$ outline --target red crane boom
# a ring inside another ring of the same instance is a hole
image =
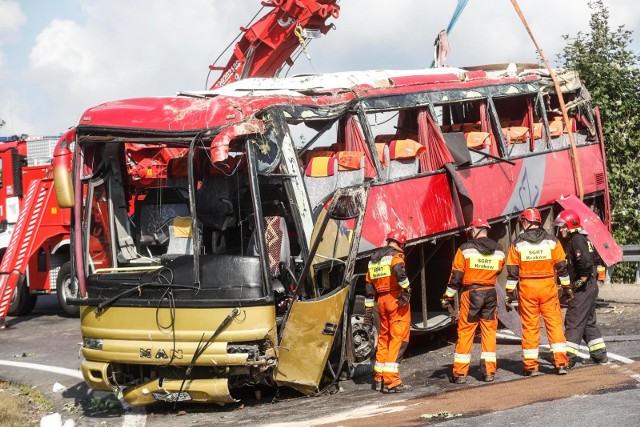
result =
[[[240,30],[244,33],[241,39],[235,45],[232,56],[225,67],[211,65],[209,70],[218,70],[223,72],[210,89],[214,89],[244,78],[257,77],[272,77],[277,75],[279,70],[285,63],[291,65],[293,61],[290,57],[298,47],[304,48],[306,41],[328,32],[334,26],[325,24],[330,17],[338,18],[340,9],[335,0],[271,0],[267,2],[262,2],[263,7],[273,8],[269,12],[248,28],[241,27]]]

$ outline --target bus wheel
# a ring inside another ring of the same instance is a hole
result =
[[[57,295],[59,303],[66,315],[70,317],[79,317],[80,311],[80,306],[71,305],[67,302],[71,298],[75,299],[79,297],[79,289],[77,279],[75,281],[72,276],[71,266],[71,262],[67,262],[61,266],[57,278]]]
[[[352,361],[350,372],[352,377],[357,377],[373,373],[373,368],[375,361],[375,355],[377,346],[378,336],[379,319],[376,312],[374,312],[373,322],[366,320],[364,315],[353,314],[350,319],[350,346],[349,350],[351,354],[349,359]]]
[[[21,316],[28,315],[34,308],[37,302],[37,295],[30,295],[28,289],[23,280],[20,280],[15,289],[8,309],[8,315],[13,316]]]

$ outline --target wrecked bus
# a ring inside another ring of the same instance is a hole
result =
[[[159,401],[234,402],[239,388],[261,384],[288,386],[308,395],[319,390],[324,373],[335,379],[344,368],[353,375],[366,371],[375,352],[376,331],[363,314],[364,274],[369,253],[382,245],[390,228],[402,227],[407,235],[407,268],[412,287],[412,330],[427,332],[444,328],[453,322],[438,304],[445,290],[455,249],[462,241],[465,227],[474,215],[489,219],[493,236],[507,247],[518,231],[516,221],[520,212],[531,205],[540,209],[547,228],[561,206],[571,205],[590,213],[590,235],[606,264],[614,263],[619,254],[609,234],[609,205],[604,149],[598,111],[590,105],[588,93],[574,72],[561,72],[563,93],[571,112],[570,121],[559,120],[558,99],[545,72],[522,64],[514,77],[492,67],[342,73],[275,79],[246,79],[215,90],[181,93],[173,97],[141,98],[106,103],[85,112],[76,128],[63,136],[62,147],[75,143],[65,182],[56,181],[57,191],[73,210],[73,260],[80,293],[83,377],[93,390],[121,391],[129,405],[144,405]],[[126,172],[127,147],[181,148],[184,155],[169,160],[166,181],[140,189],[134,186]]]

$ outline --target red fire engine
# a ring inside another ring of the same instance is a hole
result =
[[[78,308],[67,304],[66,300],[69,295],[71,271],[70,262],[70,211],[59,207],[53,193],[53,179],[51,161],[54,149],[59,137],[33,137],[19,138],[15,137],[0,144],[0,201],[0,249],[2,256],[0,270],[5,277],[13,271],[20,271],[21,280],[10,296],[9,315],[27,315],[35,305],[38,295],[57,292],[62,307],[68,315],[78,315]],[[65,280],[67,291],[65,295]]]

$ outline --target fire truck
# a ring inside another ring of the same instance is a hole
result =
[[[0,145],[0,225],[0,251],[2,258],[0,269],[5,277],[13,269],[21,270],[20,279],[11,295],[8,309],[9,315],[26,315],[34,308],[38,295],[48,294],[56,292],[61,305],[66,314],[75,316],[79,314],[78,307],[69,305],[66,300],[70,295],[77,296],[77,291],[72,290],[70,255],[70,211],[59,207],[53,192],[53,179],[51,161],[54,149],[59,137],[5,137]],[[5,256],[8,251],[17,256]],[[9,248],[15,245],[15,251]]]
[[[382,246],[389,229],[403,227],[408,238],[406,259],[412,288],[412,330],[434,332],[453,323],[438,303],[447,285],[452,259],[472,217],[484,217],[492,224],[492,236],[506,247],[518,235],[517,217],[527,207],[538,207],[547,228],[562,207],[576,209],[606,265],[618,262],[622,253],[610,236],[609,195],[600,116],[576,73],[558,70],[563,82],[558,94],[551,83],[548,72],[526,64],[496,66],[356,72],[277,78],[249,78],[205,91],[184,92],[172,97],[127,99],[88,109],[77,126],[62,137],[56,153],[56,192],[61,205],[73,209],[73,272],[81,297],[72,302],[80,305],[84,380],[92,389],[120,392],[130,405],[145,405],[160,401],[235,402],[241,389],[264,384],[291,387],[307,395],[320,391],[325,377],[336,379],[345,368],[351,375],[368,366],[375,348],[375,328],[364,316],[363,288],[368,254]],[[136,190],[126,166],[130,146],[152,150],[179,149],[187,154],[168,162],[166,180]],[[568,101],[570,116],[560,119],[560,93]],[[271,3],[275,10],[293,2],[279,0]]]

